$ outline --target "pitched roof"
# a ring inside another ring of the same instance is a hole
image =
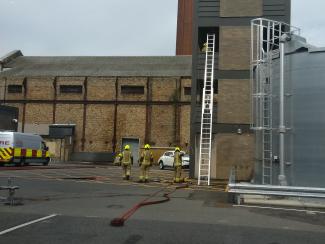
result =
[[[22,76],[26,77],[31,76],[191,76],[192,62],[191,56],[117,56],[40,56],[16,56],[8,59],[8,55],[6,55],[7,62],[2,62],[4,71],[0,73],[0,77],[17,76]]]

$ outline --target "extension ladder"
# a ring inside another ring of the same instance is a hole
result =
[[[213,88],[214,66],[214,56],[215,34],[207,34],[206,57],[205,64],[204,83],[202,100],[201,123],[201,132],[200,143],[199,162],[198,185],[210,185],[210,175],[211,153],[212,125],[213,103]]]

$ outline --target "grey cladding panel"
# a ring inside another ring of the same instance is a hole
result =
[[[265,17],[276,16],[284,16],[286,15],[287,7],[287,3],[286,5],[287,0],[264,0],[263,13],[263,14]]]
[[[201,18],[214,18],[219,17],[220,13],[220,1],[218,0],[199,0],[198,3],[197,8],[198,6],[197,13],[198,17]]]

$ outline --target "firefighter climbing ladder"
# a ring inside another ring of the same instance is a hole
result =
[[[215,34],[207,34],[207,40],[205,48],[206,56],[205,64],[204,83],[202,100],[201,123],[200,151],[199,156],[199,164],[198,181],[198,185],[210,185],[210,174],[211,152],[212,126],[213,102],[213,88],[214,66],[214,54]]]

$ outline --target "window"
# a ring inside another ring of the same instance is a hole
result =
[[[8,85],[8,93],[22,93],[22,85]]]
[[[198,46],[201,51],[203,47],[207,40],[207,34],[215,34],[215,45],[214,49],[215,52],[219,52],[219,27],[200,27],[198,31]]]
[[[144,94],[144,86],[134,86],[126,85],[122,85],[121,88],[121,93],[124,94]]]
[[[184,95],[189,96],[187,95],[191,95],[191,87],[184,87]]]
[[[197,87],[198,91],[197,92],[198,94],[202,95],[203,89],[203,87],[204,81],[200,79],[198,81]],[[213,82],[214,94],[218,94],[218,80],[216,79],[215,78]]]
[[[60,93],[82,93],[82,86],[80,85],[60,85]]]

